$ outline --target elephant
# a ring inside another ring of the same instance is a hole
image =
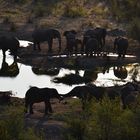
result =
[[[118,67],[113,67],[114,75],[118,78],[122,79],[126,79],[128,74],[128,72],[126,68],[122,66],[116,66]]]
[[[82,48],[82,41],[80,39],[76,38],[76,36],[77,32],[74,30],[68,30],[70,31],[65,31],[63,34],[64,37],[65,35],[66,39],[66,49],[64,49],[68,51],[68,55],[72,55],[73,51],[74,51],[77,56],[78,47],[80,44]]]
[[[86,31],[85,32],[83,36],[83,40],[82,51],[84,51],[86,43],[87,43],[88,39],[93,38],[97,39],[97,42],[98,40],[100,50],[103,50],[103,48],[105,45],[105,40],[107,33],[106,29],[104,28],[102,28],[98,27],[94,29],[90,29]]]
[[[32,107],[34,103],[36,103],[44,101],[45,105],[45,114],[48,114],[49,112],[51,113],[53,112],[52,109],[50,101],[50,99],[55,98],[59,99],[60,102],[63,98],[59,95],[58,91],[54,88],[42,88],[34,87],[30,87],[30,89],[28,89],[25,95],[25,113],[27,113],[28,112],[28,108],[29,106],[29,113],[32,114],[33,114],[33,109]]]
[[[128,40],[127,38],[119,36],[120,37],[115,38],[114,43],[114,51],[117,51],[118,57],[118,58],[123,57],[124,59],[129,45]]]
[[[131,102],[133,101],[129,99],[132,97],[133,99],[137,96],[137,92],[139,87],[137,83],[133,83],[132,81],[132,83],[128,82],[128,83],[124,85],[121,89],[121,94],[120,92],[121,96],[121,97],[123,108],[124,110],[126,108],[129,102]]]
[[[74,87],[71,91],[63,95],[62,95],[64,99],[68,97],[76,97],[80,99],[82,103],[82,108],[84,109],[86,103],[90,101],[90,100],[94,98],[99,101],[101,101],[105,96],[110,97],[108,98],[112,100],[114,99],[119,96],[120,96],[119,92],[114,91],[116,92],[113,91],[115,90],[110,90],[109,88],[109,90],[103,87],[97,87],[96,85],[90,84],[86,84],[88,85],[78,86]]]
[[[93,56],[93,52],[95,57],[96,53],[98,57],[99,53],[98,55],[99,49],[99,44],[97,39],[95,38],[89,38],[86,43],[85,46],[85,52],[86,56]]]
[[[35,30],[34,30],[32,34],[33,42],[33,46],[34,50],[36,50],[36,46],[37,46],[39,51],[41,51],[40,44],[42,42],[43,42],[47,41],[48,45],[48,52],[52,52],[52,49],[53,39],[57,38],[59,43],[59,53],[61,50],[61,35],[59,31],[55,29],[37,29]]]
[[[82,108],[84,109],[85,108],[85,104],[88,102],[94,97],[98,100],[101,100],[103,98],[105,89],[101,87],[91,86],[83,85],[85,86],[78,86],[74,87],[71,91],[63,95],[62,95],[64,99],[68,97],[76,97],[80,99],[82,104]]]
[[[3,57],[4,61],[6,58],[6,51],[9,50],[10,50],[11,53],[14,57],[14,61],[16,61],[18,50],[20,45],[19,41],[16,37],[12,36],[1,36],[0,39],[0,49],[2,49]]]

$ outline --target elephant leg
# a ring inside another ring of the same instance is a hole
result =
[[[78,46],[76,45],[74,46],[75,50],[75,54],[77,57]]]
[[[45,101],[45,114],[48,114],[49,110],[48,105],[48,101]]]
[[[48,52],[52,52],[52,49],[53,39],[49,39],[48,42],[48,48],[49,46]]]
[[[52,113],[52,109],[50,101],[45,101],[45,114],[48,114],[48,112]]]
[[[50,101],[48,103],[49,112],[52,113],[53,113],[53,112]]]
[[[37,44],[39,52],[40,51],[41,51],[40,45],[39,41]]]
[[[30,115],[31,114],[33,114],[33,106],[32,108],[33,104],[34,103],[30,103],[29,108]]]
[[[2,50],[3,55],[3,59],[5,62],[6,56],[5,52],[7,51],[3,50]]]
[[[37,45],[35,41],[33,45],[33,50],[36,50],[36,45]]]

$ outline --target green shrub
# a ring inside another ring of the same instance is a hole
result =
[[[64,16],[69,17],[75,18],[76,17],[80,17],[86,15],[86,11],[83,5],[84,5],[84,1],[77,0],[79,1],[75,0],[67,0],[66,4],[65,2],[64,12]]]
[[[36,17],[40,17],[44,16],[44,15],[46,11],[44,5],[42,3],[38,3],[34,8],[34,10],[33,11]]]
[[[30,128],[25,128],[24,120],[23,107],[18,106],[18,110],[17,107],[7,107],[5,112],[2,113],[4,117],[3,120],[0,120],[0,140],[43,140],[43,135],[39,136],[35,135],[34,129]]]
[[[69,118],[69,121],[66,121],[68,125],[68,131],[67,135],[66,140],[79,140],[79,137],[84,140],[113,140],[111,139],[118,140],[125,140],[123,139],[132,140],[136,140],[140,139],[139,128],[140,130],[140,111],[139,107],[135,110],[125,109],[124,111],[120,105],[120,100],[121,99],[117,98],[114,100],[110,100],[109,98],[105,97],[101,102],[94,100],[91,103],[87,103],[86,107],[82,114],[77,115],[77,117]]]
[[[140,26],[139,22],[140,24],[140,20],[137,16],[136,18],[133,18],[129,25],[128,29],[129,35],[140,42]]]
[[[4,16],[3,23],[5,24],[9,24],[11,21],[11,17],[10,16],[6,16],[5,18]]]

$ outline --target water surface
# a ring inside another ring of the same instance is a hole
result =
[[[6,77],[0,76],[0,91],[12,91],[14,95],[15,96],[19,97],[24,98],[26,92],[29,88],[31,86],[36,86],[41,88],[46,87],[55,88],[57,89],[59,93],[64,94],[70,91],[73,87],[77,86],[78,85],[73,85],[71,86],[60,83],[55,83],[51,80],[56,77],[61,77],[65,75],[66,74],[75,73],[75,71],[73,70],[64,69],[60,69],[59,74],[56,76],[41,75],[37,75],[32,71],[32,67],[19,63],[18,62],[19,73],[17,76],[13,77]],[[140,65],[138,64],[130,64],[125,67],[128,73],[127,77],[124,79],[117,78],[114,74],[113,67],[111,67],[107,70],[104,73],[102,70],[97,72],[97,79],[96,79],[91,82],[95,84],[98,86],[103,86],[107,87],[109,86],[120,85],[124,84],[129,81],[131,81],[133,73],[134,73],[134,69],[137,69],[138,73],[137,76],[137,80],[140,80]],[[6,61],[9,65],[13,63],[13,59],[12,56],[8,55],[9,54],[7,50],[6,55]],[[80,76],[84,76],[84,71],[80,69],[79,74]],[[0,50],[0,66],[2,63],[2,53]],[[79,85],[85,85],[83,84],[85,83],[81,84]]]

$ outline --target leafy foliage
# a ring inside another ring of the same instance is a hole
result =
[[[1,113],[1,116],[3,113],[3,119],[0,119],[0,139],[3,140],[43,140],[43,135],[39,136],[36,135],[34,129],[30,128],[26,128],[24,122],[23,112],[23,108],[24,107],[18,106],[18,110],[17,107],[10,106],[12,107],[7,107],[4,112]]]
[[[120,100],[121,99],[117,98],[114,100],[110,100],[109,98],[105,97],[102,101],[98,102],[99,101],[94,100],[86,105],[86,107],[82,114],[78,117],[69,118],[67,122],[68,132],[69,132],[65,137],[66,140],[79,140],[80,137],[80,140],[113,140],[111,139],[118,140],[125,140],[123,139],[132,140],[136,140],[140,139],[140,135],[138,133],[140,126],[140,119],[138,119],[140,114],[140,110],[138,106],[135,112],[133,109],[129,109],[123,110],[120,105]]]

